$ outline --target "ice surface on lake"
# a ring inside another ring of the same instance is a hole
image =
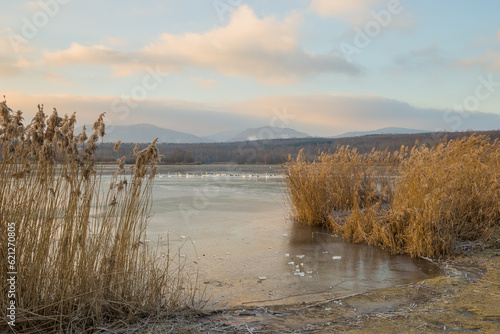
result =
[[[211,165],[207,166],[160,166],[160,176],[154,180],[152,216],[147,232],[148,238],[152,240],[151,246],[169,247],[173,256],[180,248],[186,268],[198,274],[199,282],[206,282],[207,294],[219,303],[218,307],[235,306],[245,302],[268,300],[267,305],[276,299],[276,303],[283,303],[321,299],[421,280],[428,277],[409,257],[392,255],[380,249],[363,245],[344,243],[340,237],[332,236],[330,232],[317,227],[297,224],[287,219],[288,213],[284,198],[284,190],[278,166],[266,166]]]

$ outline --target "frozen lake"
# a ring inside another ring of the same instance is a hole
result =
[[[344,243],[341,239],[320,228],[298,225],[289,220],[284,197],[284,187],[279,174],[280,168],[276,166],[203,165],[199,166],[160,166],[160,174],[155,180],[152,211],[154,215],[148,229],[148,237],[152,240],[168,240],[172,251],[181,248],[180,252],[189,265],[199,269],[199,281],[206,285],[208,295],[212,296],[207,306],[216,308],[240,305],[280,304],[324,299],[421,280],[433,275],[435,268],[426,262],[413,260],[406,256],[395,256],[374,247]]]

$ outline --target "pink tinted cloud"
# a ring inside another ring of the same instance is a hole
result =
[[[460,124],[455,123],[461,114],[456,111],[419,108],[403,102],[374,95],[319,94],[315,95],[276,95],[223,105],[214,105],[207,103],[193,103],[181,100],[165,99],[148,99],[141,101],[140,108],[130,109],[126,117],[121,114],[116,114],[113,109],[113,103],[118,98],[110,96],[99,97],[93,96],[61,95],[30,95],[6,91],[7,100],[10,107],[25,112],[25,118],[29,119],[35,114],[37,104],[44,104],[46,112],[50,113],[54,107],[62,114],[70,114],[76,111],[80,125],[92,123],[100,113],[106,112],[106,124],[132,124],[147,123],[189,133],[207,135],[215,132],[271,125],[293,128],[313,135],[326,136],[334,136],[348,131],[371,130],[387,127],[403,127],[424,130],[447,129],[445,130],[490,129],[500,124],[500,115],[477,112],[472,113],[466,118],[461,118]]]
[[[208,78],[209,79],[205,79],[201,77],[191,76],[190,79],[192,81],[197,85],[200,87],[208,89],[208,88],[212,88],[213,86],[217,85],[218,82],[214,79]]]
[[[281,20],[272,15],[259,19],[250,7],[243,5],[233,12],[231,19],[226,26],[218,27],[203,33],[192,33],[176,34],[164,33],[153,43],[140,50],[126,52],[118,51],[108,46],[99,45],[85,46],[75,43],[67,50],[45,53],[45,63],[49,66],[67,66],[81,64],[97,64],[110,67],[116,76],[127,76],[143,69],[147,66],[156,65],[169,72],[181,71],[188,68],[211,70],[230,76],[243,76],[252,77],[262,83],[271,85],[292,83],[320,73],[335,73],[358,74],[358,68],[346,62],[343,57],[336,53],[316,54],[305,51],[299,44],[299,30],[301,22],[300,16],[293,13]]]

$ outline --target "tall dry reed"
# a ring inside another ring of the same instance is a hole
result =
[[[118,169],[112,177],[105,177],[96,162],[100,139],[105,135],[104,114],[99,117],[88,137],[85,129],[78,135],[74,133],[76,115],[60,117],[56,110],[47,118],[41,105],[30,124],[25,125],[21,112],[14,112],[2,101],[0,108],[0,202],[1,243],[0,258],[5,262],[0,265],[1,293],[0,303],[2,319],[6,319],[8,285],[4,278],[7,274],[7,225],[14,223],[16,232],[16,311],[15,330],[25,332],[91,332],[110,324],[127,324],[140,318],[164,315],[195,302],[196,289],[187,277],[181,261],[167,251],[165,255],[145,243],[145,231],[150,215],[152,187],[159,157],[155,142],[142,151],[136,153],[136,162],[126,171],[123,158],[118,161]],[[4,320],[0,328],[6,330],[7,326]]]
[[[391,215],[387,224],[393,239],[403,246],[402,251],[414,255],[434,256],[447,255],[458,249],[465,243],[476,241],[491,245],[498,245],[500,238],[500,143],[496,140],[491,142],[486,136],[472,136],[444,142],[431,149],[423,146],[413,148],[409,157],[402,165],[402,177],[397,184],[397,192],[393,202]]]
[[[322,155],[317,162],[307,163],[301,155],[289,164],[285,172],[285,180],[289,202],[294,217],[307,224],[319,224],[331,227],[349,241],[385,247],[396,253],[407,253],[413,256],[445,256],[456,252],[469,243],[500,246],[500,143],[486,137],[473,135],[461,139],[445,141],[432,148],[416,145],[410,151],[406,146],[394,154],[373,152],[368,155],[358,155],[355,150],[342,148],[333,154]],[[393,166],[389,169],[383,166]]]
[[[305,160],[304,153],[300,152],[296,160],[289,162],[284,170],[287,189],[287,196],[293,216],[302,222],[309,224],[320,224],[326,226],[330,225],[334,216],[342,220],[343,213],[351,211],[355,208],[364,208],[369,207],[377,203],[381,204],[388,203],[393,195],[393,187],[388,176],[394,173],[394,166],[399,162],[399,152],[392,154],[386,151],[381,152],[373,151],[368,154],[359,154],[357,150],[346,147],[339,147],[334,154],[321,154],[317,161],[309,163]]]

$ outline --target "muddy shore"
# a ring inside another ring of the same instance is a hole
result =
[[[442,275],[416,283],[387,288],[318,302],[264,307],[244,307],[215,311],[167,320],[160,324],[141,326],[143,330],[153,333],[330,333],[341,332],[364,333],[428,333],[463,332],[500,333],[500,250],[483,250],[437,263],[444,270]]]

